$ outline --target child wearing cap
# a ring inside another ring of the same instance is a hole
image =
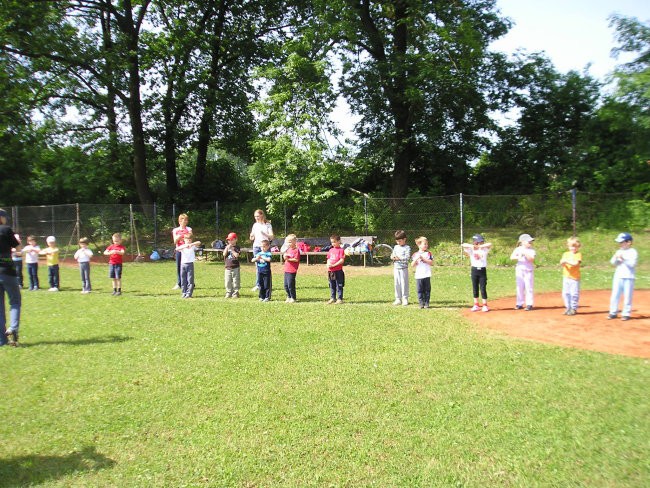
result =
[[[406,244],[407,237],[404,230],[397,230],[394,235],[396,243],[391,254],[391,260],[393,261],[394,291],[395,299],[392,305],[400,305],[407,306],[409,293],[409,277],[408,270],[409,260],[411,256],[411,250],[410,246]]]
[[[88,248],[89,242],[89,238],[84,237],[79,240],[79,248],[74,255],[74,259],[78,262],[82,284],[82,294],[87,294],[91,292],[90,269],[90,260],[93,255],[92,250]]]
[[[23,247],[22,252],[26,262],[29,279],[29,291],[35,291],[39,289],[38,268],[38,262],[39,254],[41,250],[40,246],[37,245],[35,236],[29,235],[27,238],[28,245]]]
[[[576,237],[572,237],[567,240],[568,251],[563,253],[560,263],[563,270],[563,279],[562,294],[566,310],[563,315],[575,315],[577,312],[580,288],[580,267],[582,259],[582,255],[579,250],[581,245],[580,241]]]
[[[240,284],[240,266],[239,257],[241,250],[239,246],[237,246],[237,234],[231,231],[226,238],[227,244],[223,250],[224,261],[225,265],[225,287],[226,291],[225,298],[239,298]]]
[[[524,309],[524,304],[526,312],[533,309],[534,262],[536,255],[535,251],[532,247],[532,241],[535,239],[528,234],[520,234],[518,241],[518,245],[512,253],[509,259],[518,261],[515,268],[516,278],[516,302],[515,309],[518,310]]]
[[[39,252],[40,255],[46,255],[48,270],[49,285],[50,285],[49,291],[54,292],[58,292],[60,287],[59,262],[59,250],[56,244],[56,238],[53,236],[47,236],[46,241],[48,247]]]
[[[612,290],[608,319],[613,319],[617,318],[619,301],[621,294],[623,294],[623,306],[621,318],[625,321],[629,320],[631,315],[633,291],[635,278],[635,269],[638,258],[638,252],[632,247],[633,237],[628,233],[624,232],[619,234],[614,241],[619,243],[619,248],[610,260],[611,264],[616,267],[613,279]]]
[[[461,245],[462,249],[470,258],[471,272],[471,278],[473,290],[473,296],[474,302],[471,311],[475,312],[480,310],[487,313],[489,310],[487,303],[487,256],[493,244],[486,242],[481,234],[475,234],[472,238],[473,244],[464,243]],[[482,307],[479,307],[479,288],[481,293],[482,303]]]
[[[121,288],[123,264],[123,255],[125,254],[126,250],[122,243],[122,237],[120,233],[114,233],[112,236],[112,244],[107,247],[103,254],[109,257],[109,278],[112,280],[113,288],[112,296],[120,296],[122,293]]]

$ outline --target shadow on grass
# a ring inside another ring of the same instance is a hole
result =
[[[39,342],[20,342],[20,348],[35,347],[53,345],[76,346],[81,346],[114,343],[120,343],[132,340],[132,337],[114,336],[109,336],[105,337],[101,337],[84,339],[70,340],[41,341]]]
[[[54,456],[32,455],[20,456],[12,458],[0,458],[0,488],[11,488],[23,486],[31,486],[43,483],[49,480],[56,479],[75,473],[101,470],[113,467],[117,462],[97,452],[95,446],[87,446],[80,451],[76,451],[64,456]]]

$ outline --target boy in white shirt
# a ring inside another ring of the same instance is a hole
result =
[[[79,240],[79,244],[80,248],[75,252],[74,258],[79,264],[79,266],[82,284],[82,294],[87,294],[91,292],[90,271],[90,260],[94,253],[88,247],[89,239],[84,237]]]
[[[610,261],[616,268],[613,279],[612,290],[608,319],[613,319],[617,318],[619,300],[622,292],[623,296],[623,307],[621,317],[623,321],[629,320],[631,315],[633,291],[635,278],[635,269],[638,258],[638,253],[632,246],[633,237],[628,233],[624,232],[619,234],[615,240],[619,245],[619,249],[613,256]]]
[[[184,243],[177,246],[175,250],[181,254],[181,286],[182,298],[191,298],[192,296],[195,285],[194,278],[194,273],[195,251],[201,243],[200,241],[192,242],[192,236],[191,232],[184,235]]]
[[[408,306],[409,286],[408,264],[411,254],[410,246],[406,245],[406,233],[402,230],[397,230],[395,234],[396,245],[394,247],[391,255],[391,259],[394,264],[394,284],[395,300],[392,305],[401,305]]]

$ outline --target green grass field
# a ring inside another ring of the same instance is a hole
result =
[[[3,373],[0,434],[0,487],[97,487],[431,487],[537,486],[644,487],[650,485],[650,364],[645,360],[527,342],[479,330],[463,319],[457,308],[469,305],[471,294],[467,267],[441,267],[434,270],[431,310],[392,306],[392,274],[390,268],[347,267],[346,305],[326,307],[327,285],[322,266],[302,266],[298,278],[298,304],[285,304],[281,273],[276,270],[274,301],[262,305],[252,293],[253,269],[248,265],[242,270],[243,298],[224,300],[222,263],[197,263],[197,289],[193,300],[183,300],[171,288],[175,280],[173,263],[126,264],[123,297],[111,297],[106,265],[92,267],[93,294],[81,296],[77,268],[63,268],[61,293],[24,292],[21,348],[0,347],[0,368]],[[495,267],[489,271],[491,297],[511,295],[514,290],[514,269]],[[536,291],[559,290],[562,276],[555,265],[536,270]],[[584,269],[583,288],[607,288],[613,271],[605,266]],[[637,280],[637,288],[650,288],[647,265]]]

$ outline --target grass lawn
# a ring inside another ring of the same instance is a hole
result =
[[[470,304],[471,290],[467,267],[434,268],[432,310],[392,306],[392,269],[348,267],[344,306],[325,306],[328,293],[323,265],[302,266],[298,276],[298,304],[285,304],[281,272],[274,268],[274,301],[262,305],[251,290],[253,267],[242,268],[243,298],[224,300],[223,264],[198,262],[195,298],[185,301],[171,288],[176,277],[172,262],[125,265],[123,297],[112,297],[105,264],[92,267],[93,294],[81,295],[77,268],[62,268],[62,292],[24,292],[21,348],[0,347],[0,368],[3,372],[0,435],[0,488],[29,486],[66,487],[294,487],[539,486],[644,487],[650,484],[650,366],[646,360],[539,344],[485,333],[463,319],[457,308]],[[489,272],[491,297],[514,294],[514,269],[493,267]],[[584,270],[583,289],[609,287],[613,270],[603,266]],[[536,270],[536,291],[559,290],[562,277],[556,266]],[[647,265],[637,280],[637,288],[650,288]]]

